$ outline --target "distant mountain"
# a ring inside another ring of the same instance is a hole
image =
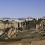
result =
[[[28,19],[33,19],[33,18],[29,16],[30,17],[25,18]]]
[[[25,20],[25,18],[18,18],[18,20]]]
[[[9,17],[3,17],[0,19],[15,19],[17,18]]]
[[[40,19],[45,19],[45,16],[44,16]]]
[[[26,17],[24,18],[18,18],[18,20],[22,20],[31,19],[35,19],[31,17]]]
[[[17,18],[0,18],[0,20],[17,20],[15,19],[19,20],[23,20],[30,19],[35,19],[33,18],[29,16],[29,17]]]

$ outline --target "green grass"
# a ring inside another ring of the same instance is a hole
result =
[[[45,31],[44,30],[40,31],[42,30],[38,31],[34,30],[30,31],[31,30],[26,30],[21,32],[14,38],[16,39],[8,39],[10,40],[14,40],[19,41],[23,39],[30,40],[40,40],[45,39]]]
[[[43,31],[30,31],[32,32],[28,31],[23,31],[25,32],[21,32],[16,38],[17,39],[33,39],[31,40],[36,39],[43,39],[44,36],[45,38],[45,32]]]

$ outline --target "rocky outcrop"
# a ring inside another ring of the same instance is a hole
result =
[[[9,21],[5,22],[6,21],[2,21],[1,23],[0,21],[0,38],[5,39],[11,39],[15,38],[18,32],[18,31],[15,27],[15,22],[10,21],[12,22]]]

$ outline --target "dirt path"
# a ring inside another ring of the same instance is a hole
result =
[[[0,42],[0,45],[22,45],[22,43],[10,42]]]
[[[41,45],[45,45],[45,40],[42,40],[38,41],[32,41],[32,43],[30,44],[31,43],[27,43],[15,42],[0,42],[0,45]]]
[[[40,40],[42,41],[32,41],[32,44],[30,45],[45,45],[45,40]]]

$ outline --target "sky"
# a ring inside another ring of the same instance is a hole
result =
[[[29,17],[29,16],[35,18],[39,18],[45,16],[45,0],[0,0],[0,18],[4,18],[2,17],[6,18],[4,17],[11,18],[16,18]]]

